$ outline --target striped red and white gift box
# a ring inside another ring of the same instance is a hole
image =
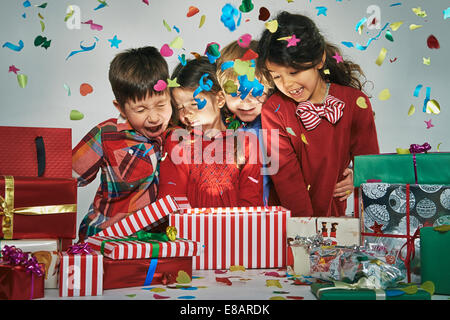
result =
[[[168,215],[180,209],[176,201],[169,195],[156,201],[140,210],[133,213],[109,227],[96,234],[98,236],[129,236],[149,226],[156,226],[163,222]]]
[[[66,252],[62,252],[61,254],[59,274],[59,296],[62,297],[87,296],[98,296],[103,294],[103,256],[98,252],[93,252],[86,254],[69,254]]]
[[[177,227],[179,236],[201,242],[206,246],[203,253],[193,259],[193,269],[227,269],[233,265],[241,265],[247,268],[270,268],[286,266],[286,222],[291,212],[283,207],[234,207],[232,208],[202,208],[184,209],[178,214],[173,214],[169,216],[170,225]]]
[[[162,242],[158,241],[152,241],[159,244],[159,252],[153,253],[156,248],[155,243],[140,241],[126,241],[106,242],[104,248],[103,256],[115,259],[138,259],[162,257],[186,257],[199,255],[203,249],[203,245],[201,243],[194,241],[182,239],[177,239],[173,241]],[[92,236],[87,239],[87,243],[95,250],[100,251],[102,242],[106,240],[124,239],[124,237],[114,236]]]

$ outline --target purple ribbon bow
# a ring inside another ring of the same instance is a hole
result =
[[[87,254],[92,252],[93,250],[89,245],[88,243],[79,243],[81,244],[77,244],[70,246],[68,250],[67,249],[67,253],[72,254],[81,254],[85,253]]]
[[[410,153],[425,153],[431,149],[431,147],[429,143],[425,142],[423,145],[415,144],[411,144],[409,149]]]

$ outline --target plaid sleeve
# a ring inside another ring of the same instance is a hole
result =
[[[79,187],[87,185],[94,180],[101,165],[103,156],[103,152],[101,140],[101,133],[102,131],[100,126],[96,126],[84,137],[72,151],[72,175],[77,181]]]

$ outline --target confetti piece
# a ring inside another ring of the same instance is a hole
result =
[[[150,147],[144,152],[143,157],[145,157],[149,151],[151,151],[153,149],[154,145],[150,145],[152,146]]]
[[[395,59],[389,59],[390,63],[392,63],[396,61],[397,61],[397,57],[393,58]]]
[[[283,277],[285,276],[281,275],[277,272],[272,271],[270,272],[266,272],[265,271],[264,276],[277,277]]]
[[[216,277],[216,282],[224,283],[225,284],[231,286],[232,284],[232,283],[229,279],[228,277]]]
[[[283,291],[274,291],[271,293],[276,294],[288,294],[291,292]]]
[[[432,59],[423,57],[423,63],[424,65],[428,65],[429,67],[430,64],[430,60]]]
[[[163,19],[163,24],[168,31],[171,32],[172,30],[172,29],[168,23]]]
[[[437,151],[440,152],[440,148],[439,150],[441,144],[443,143],[439,143],[437,146]]]
[[[422,89],[423,85],[422,84],[418,84],[415,89],[413,95],[414,97],[418,97],[421,89]]]
[[[297,43],[301,41],[301,39],[296,38],[295,34],[294,34],[287,40],[288,42],[286,47],[297,46]]]
[[[12,72],[16,74],[17,76],[17,71],[20,71],[20,69],[18,69],[15,65],[11,65],[10,67],[9,65],[9,71],[7,72]]]
[[[91,93],[93,92],[93,88],[90,84],[86,83],[82,83],[80,86],[80,93],[82,96],[86,96],[86,95]]]
[[[108,39],[108,40],[111,44],[111,48],[114,47],[119,48],[119,44],[123,41],[117,38],[117,35],[113,35],[115,36],[111,39]]]
[[[261,7],[259,11],[259,14],[258,19],[261,21],[265,21],[269,19],[270,15],[270,11],[265,7]]]
[[[415,30],[419,28],[424,27],[422,25],[410,24],[409,29],[412,30],[410,31]]]
[[[392,42],[394,41],[393,37],[390,31],[388,30],[387,29],[385,36],[385,38]]]
[[[425,11],[420,8],[422,7],[418,7],[416,8],[412,8],[412,10],[417,16],[422,17],[422,18],[427,16],[426,12]]]
[[[85,22],[80,22],[83,24],[89,24],[91,30],[95,30],[99,31],[103,30],[103,26],[98,24],[96,24],[92,21],[94,20],[89,20]]]
[[[297,279],[295,279],[293,283],[295,285],[310,285],[313,283],[307,280],[301,281],[303,280]]]
[[[184,287],[179,289],[184,290],[192,291],[197,290],[199,289],[196,287]]]
[[[439,41],[437,39],[434,35],[430,35],[427,39],[427,44],[428,48],[433,49],[439,49],[440,47]]]
[[[240,265],[233,265],[231,266],[230,266],[229,270],[233,272],[234,271],[246,271],[246,268],[244,266]],[[249,179],[251,178],[250,176]],[[253,177],[252,179],[254,180]],[[257,183],[257,180],[256,181]]]
[[[433,282],[431,281],[427,281],[423,283],[422,283],[420,287],[421,288],[429,293],[430,293],[431,296],[434,295],[435,290],[435,286]]]
[[[242,2],[240,6],[239,5],[239,10],[244,13],[247,13],[253,10],[254,6],[254,4],[250,1],[252,0],[242,0]]]
[[[174,80],[168,79],[167,78],[168,87],[180,87],[180,85],[181,84],[177,83],[177,78],[172,79]]]
[[[159,293],[157,292],[162,292],[166,291],[166,289],[157,287],[153,288],[151,288],[150,290],[151,292],[155,292]]]
[[[186,16],[189,17],[191,17],[195,15],[200,11],[197,7],[193,6],[190,6],[189,8]]]
[[[64,19],[65,22],[70,18],[72,17],[75,11],[74,11],[72,6],[71,5],[68,7],[70,10],[66,15]]]
[[[400,3],[393,3],[395,4],[391,4],[390,7],[399,6],[402,4]]]
[[[224,274],[228,272],[225,270],[226,271],[222,270],[215,270],[215,272],[213,273],[218,274]]]
[[[171,297],[169,296],[163,296],[158,294],[154,294],[153,297],[155,299],[167,299]]]
[[[66,84],[63,85],[66,90],[68,94],[68,96],[71,96],[71,92],[70,87]]]
[[[247,33],[239,37],[238,41],[237,39],[237,43],[240,47],[244,48],[246,48],[250,45],[252,38],[253,37],[249,34]]]
[[[408,111],[408,116],[410,116],[414,114],[415,112],[415,107],[412,103]]]
[[[323,70],[324,74],[330,75],[330,70],[329,69],[325,69]]]
[[[410,285],[412,286],[408,286],[403,288],[398,289],[408,294],[413,294],[417,293],[418,289],[419,288],[415,285]]]
[[[303,132],[301,135],[301,138],[302,142],[306,144],[307,146],[308,144],[305,134],[304,136]]]
[[[82,120],[84,118],[84,114],[77,110],[71,110],[70,115],[70,120]]]
[[[399,154],[410,154],[410,153],[409,149],[397,148],[396,149],[396,153]]]
[[[259,183],[257,182],[259,181],[249,176],[248,178],[250,178],[248,179],[255,183]]]
[[[178,271],[178,276],[176,278],[176,282],[182,284],[190,283],[191,282],[191,278],[190,277],[185,271],[181,270]]]
[[[384,89],[379,93],[378,98],[379,100],[383,101],[388,100],[391,96],[389,89]]]
[[[164,44],[161,48],[160,50],[160,54],[164,57],[168,57],[172,56],[174,52],[173,51],[169,46],[168,44]]]
[[[224,91],[228,94],[235,93],[237,92],[238,87],[233,80],[228,80],[224,83],[223,87]]]
[[[106,1],[104,1],[98,0],[99,4],[100,3],[95,9],[94,7],[94,11],[98,10],[107,6],[107,5]]]
[[[47,3],[43,3],[43,4],[37,6],[36,4],[36,7],[44,9],[47,7]]]
[[[281,296],[272,296],[274,297],[270,297],[269,300],[286,300],[286,298]]]
[[[226,27],[230,30],[228,31],[233,31],[237,28],[236,27],[240,25],[240,21],[242,16],[242,13],[232,5],[228,3],[222,9],[221,21],[224,25]]]
[[[197,297],[193,296],[182,296],[178,297],[178,299],[194,299]]]
[[[426,123],[426,129],[429,129],[435,126],[431,123],[432,121],[432,119],[431,119],[427,121],[423,121]]]
[[[366,19],[368,18],[364,17],[355,25],[355,30],[360,34],[361,34],[364,23],[368,20]]]
[[[444,16],[443,18],[444,20],[450,17],[450,7],[444,10],[443,11]]]
[[[342,56],[340,56],[338,52],[335,52],[335,55],[333,57],[336,61],[338,63],[343,62],[343,60]]]
[[[172,48],[177,49],[181,49],[183,45],[184,41],[180,36],[177,36],[170,44],[169,46]]]
[[[305,298],[301,296],[286,296],[287,299],[299,300],[303,300]]]
[[[399,22],[395,22],[390,24],[390,29],[391,27],[392,31],[397,31],[403,23],[403,21],[397,21]]]
[[[200,29],[204,24],[206,19],[206,15],[202,15],[200,19],[199,26]]]
[[[383,47],[380,51],[378,56],[375,62],[378,66],[382,66],[381,65],[384,61],[387,53],[387,49]]]
[[[126,295],[125,296],[132,298],[136,297],[136,294],[128,294]]]
[[[274,111],[275,112],[277,112],[280,108],[281,104],[280,106],[280,103]]]
[[[327,7],[323,6],[318,6],[314,8],[317,10],[318,10],[317,15],[317,16],[322,15],[327,16]]]
[[[276,32],[278,28],[278,21],[276,20],[271,20],[265,23],[265,27],[272,33]]]
[[[24,2],[23,1],[23,5],[26,9],[26,7],[30,7],[31,5],[31,3],[27,0]]]
[[[10,42],[5,42],[2,47],[2,48],[6,48],[5,47],[15,51],[18,52],[22,50],[24,46],[24,42],[21,40],[19,40],[18,45],[16,45]]]
[[[39,35],[35,38],[34,43],[34,44],[36,47],[40,46],[46,49],[49,47],[50,47],[51,41],[52,40],[49,40],[45,37]]]
[[[385,292],[387,297],[390,297],[401,296],[405,294],[405,292],[401,290],[397,289],[389,289],[391,290],[386,290],[386,292]]]
[[[440,113],[440,106],[438,102],[436,100],[432,99],[426,103],[426,113],[431,114],[429,113],[438,114]]]
[[[43,32],[45,29],[45,23],[42,21],[40,21],[41,28],[41,32]]]
[[[368,107],[366,103],[366,101],[364,97],[361,96],[357,98],[356,102],[357,106],[363,109],[367,109]]]
[[[286,131],[290,134],[294,136],[296,136],[296,135],[292,128],[290,127],[286,127]]]
[[[18,82],[20,87],[23,88],[25,88],[27,84],[28,80],[28,79],[27,75],[23,74],[18,74],[17,77]]]
[[[280,288],[282,288],[282,286],[279,281],[280,280],[269,279],[267,280],[266,281],[266,287],[274,286]]]

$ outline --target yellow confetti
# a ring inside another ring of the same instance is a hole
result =
[[[18,82],[20,87],[23,88],[25,88],[27,84],[28,80],[28,76],[24,74],[18,74],[17,77]]]
[[[425,282],[420,286],[421,288],[429,293],[431,294],[429,295],[433,295],[435,291],[435,286],[433,282],[431,281],[427,281]]]
[[[430,63],[431,58],[427,58],[423,57],[423,63],[424,65],[428,65],[429,67]]]
[[[181,270],[178,271],[178,276],[176,278],[176,282],[181,284],[185,283],[189,283],[191,282],[191,278],[190,277],[185,271]]]
[[[403,291],[408,294],[413,294],[417,293],[418,289],[416,285],[410,285],[412,286],[408,286],[403,288],[399,288],[399,290]]]
[[[306,144],[307,146],[308,144],[305,134],[304,136],[303,132],[301,135],[301,138],[302,142]]]
[[[282,286],[279,281],[279,280],[272,279],[268,279],[267,281],[266,279],[266,287],[274,286],[280,288],[282,288]]]
[[[177,83],[177,79],[176,77],[172,80],[168,78],[168,80],[167,78],[168,87],[180,87],[180,84]]]
[[[156,287],[149,290],[150,291],[159,293],[157,292],[163,292],[167,290],[163,288],[161,288]]]
[[[42,21],[40,21],[41,28],[41,32],[43,32],[45,29],[45,23]]]
[[[438,102],[436,100],[432,99],[428,101],[426,105],[426,113],[431,114],[429,113],[438,114],[440,113],[440,106]]]
[[[363,109],[367,109],[368,107],[367,102],[366,104],[366,99],[364,97],[360,96],[361,97],[358,97],[356,102],[357,106]]]
[[[408,111],[408,116],[410,116],[414,114],[415,112],[415,107],[412,103]]]
[[[183,45],[183,39],[179,36],[177,36],[170,44],[169,46],[172,48],[177,49],[181,49]]]
[[[427,15],[425,11],[420,8],[422,7],[418,7],[416,8],[412,8],[412,10],[417,16],[422,17],[426,17]]]
[[[199,27],[200,29],[204,24],[206,19],[206,15],[202,15],[200,20]]]
[[[392,31],[397,31],[403,23],[403,21],[397,21],[399,22],[395,22],[390,24],[390,29],[391,27]]]
[[[283,37],[276,39],[280,41],[287,40],[288,40],[292,38],[292,36],[285,36],[287,37]]]
[[[411,24],[409,27],[410,30],[415,30],[424,26],[421,25]]]
[[[274,297],[270,297],[269,300],[288,300],[284,297],[280,296],[272,296]]]
[[[324,71],[324,75],[325,74],[329,75],[330,74],[330,70],[328,69],[324,69],[323,73]]]
[[[396,149],[397,154],[410,154],[410,153],[409,149],[397,148]]]
[[[42,13],[38,13],[38,17],[43,20],[45,18],[40,14]]]
[[[246,271],[246,268],[244,266],[240,265],[234,265],[230,266],[229,270],[232,271]]]
[[[375,62],[377,65],[381,66],[381,65],[385,59],[387,51],[387,49],[383,47],[380,51],[378,56]]]
[[[311,186],[310,183],[307,187],[307,191],[309,191]]]
[[[440,149],[440,145],[443,143],[439,143],[437,146],[437,151],[440,152],[439,147]]]
[[[391,96],[389,89],[385,89],[381,91],[378,96],[378,99],[383,101],[388,100]]]
[[[278,28],[278,21],[276,20],[271,20],[265,23],[265,27],[272,33],[276,32],[276,31]]]
[[[163,24],[168,31],[171,32],[172,30],[172,29],[168,23],[163,19]]]

